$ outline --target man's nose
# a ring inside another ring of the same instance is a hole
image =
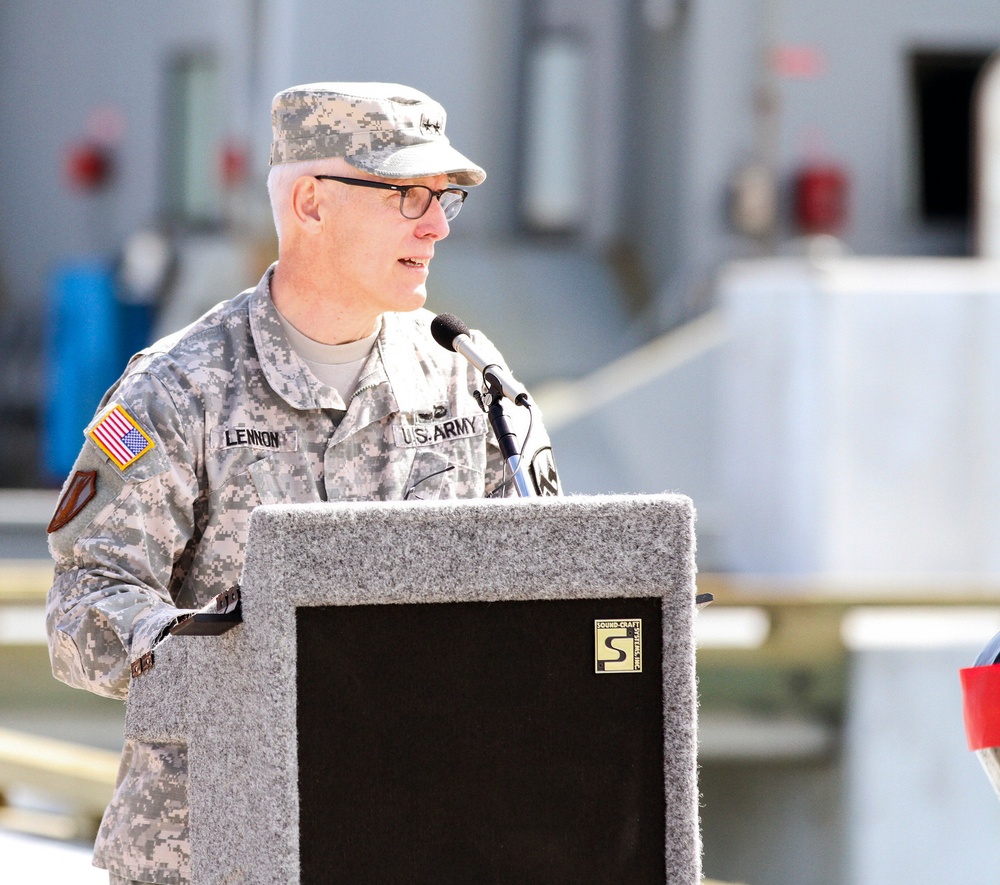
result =
[[[416,233],[418,237],[425,238],[430,237],[436,240],[444,239],[450,232],[450,226],[438,197],[433,197],[424,215],[419,219]]]

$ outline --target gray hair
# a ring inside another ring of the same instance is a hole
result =
[[[280,243],[282,232],[282,219],[289,206],[292,186],[299,177],[310,175],[327,174],[345,174],[344,162],[342,158],[337,157],[310,160],[296,161],[271,166],[267,180],[267,188],[276,232]]]

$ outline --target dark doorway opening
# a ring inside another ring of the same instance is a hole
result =
[[[911,54],[911,76],[915,100],[921,218],[930,222],[968,222],[972,205],[971,182],[973,140],[973,99],[979,75],[990,56],[990,52],[918,51]]]

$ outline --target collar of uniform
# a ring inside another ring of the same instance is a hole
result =
[[[249,313],[251,332],[263,374],[273,390],[292,407],[298,409],[343,409],[344,405],[339,393],[316,379],[290,345],[270,296],[270,280],[275,265],[272,265],[259,283],[250,300]]]
[[[413,337],[414,314],[405,315],[409,322],[395,312],[383,315],[382,328],[360,377],[346,416],[338,429],[338,435],[344,435],[394,412],[426,409],[433,396],[428,387],[423,373],[414,371],[414,358],[421,345]],[[289,345],[276,309],[271,301],[269,284],[274,265],[265,274],[251,297],[249,309],[251,331],[263,373],[272,389],[290,405],[296,409],[341,408],[340,395],[331,388],[318,383],[306,366]]]
[[[336,431],[334,441],[338,441],[390,414],[424,408],[429,395],[420,384],[423,374],[415,369],[414,359],[419,359],[418,350],[411,331],[412,326],[411,313],[404,316],[390,312],[382,316],[382,327],[370,357],[361,374],[347,413]]]
[[[383,316],[383,329],[378,341],[381,357],[381,367],[391,388],[399,411],[408,412],[425,410],[440,398],[438,387],[428,382],[428,375],[437,375],[440,369],[433,366],[434,360],[428,360],[427,348],[440,349],[430,336],[429,323],[433,315],[423,309],[404,314],[390,313]],[[366,385],[367,367],[359,383],[359,390]]]

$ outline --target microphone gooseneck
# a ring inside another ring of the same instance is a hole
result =
[[[526,473],[526,462],[522,459],[515,435],[503,411],[503,397],[530,410],[531,404],[527,391],[492,356],[481,353],[472,338],[468,326],[460,319],[450,314],[440,314],[431,321],[431,335],[443,348],[456,352],[461,355],[482,374],[486,390],[481,394],[477,392],[477,398],[487,414],[504,461],[511,471],[512,477],[520,497],[531,497],[536,494]]]
[[[468,326],[458,317],[446,313],[435,316],[431,324],[431,333],[435,340],[444,348],[458,353],[464,357],[488,380],[492,379],[500,388],[504,396],[519,406],[529,406],[528,391],[502,366],[491,355],[482,353],[472,338]]]

